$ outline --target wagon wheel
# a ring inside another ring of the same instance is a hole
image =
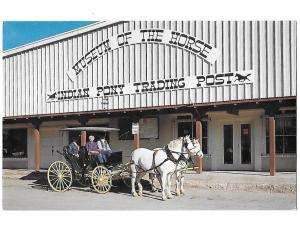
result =
[[[127,187],[131,187],[131,173],[129,164],[125,164],[124,169],[121,171],[120,176],[121,177],[123,182]]]
[[[99,166],[95,167],[92,173],[91,178],[92,185],[96,192],[103,194],[108,192],[111,188],[112,184],[112,177],[110,172],[106,167],[102,166]]]
[[[63,192],[67,190],[71,187],[72,183],[72,173],[71,169],[65,162],[61,161],[56,161],[52,163],[48,169],[47,174],[48,183],[53,190],[59,192]]]

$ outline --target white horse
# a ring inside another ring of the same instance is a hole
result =
[[[190,136],[186,136],[172,141],[168,144],[167,149],[162,149],[153,151],[145,148],[139,148],[133,151],[131,155],[131,176],[132,192],[133,196],[142,196],[143,189],[140,182],[143,176],[148,172],[154,173],[155,171],[158,175],[158,179],[160,183],[162,191],[162,200],[173,198],[171,191],[171,178],[172,174],[176,173],[176,193],[179,194],[179,182],[181,182],[182,194],[183,192],[183,180],[179,179],[180,174],[180,170],[186,167],[188,160],[190,156],[203,156],[200,144],[195,140],[191,141],[189,137]],[[136,193],[135,186],[137,182],[139,190],[138,194]]]

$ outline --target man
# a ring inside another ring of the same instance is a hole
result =
[[[77,139],[75,138],[73,138],[71,143],[69,144],[68,148],[70,153],[76,157],[79,158],[79,153],[78,155],[79,151],[79,147],[77,143]]]
[[[105,135],[101,135],[103,136],[100,136],[100,138],[97,143],[98,145],[98,147],[100,151],[100,153],[98,157],[99,161],[101,160],[106,163],[112,152],[108,143],[105,138]]]

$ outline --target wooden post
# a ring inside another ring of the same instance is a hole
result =
[[[134,134],[134,149],[140,148],[140,140],[139,131],[138,134]]]
[[[202,148],[202,124],[200,120],[197,120],[196,123],[196,136],[198,140],[201,145]],[[201,174],[202,173],[203,159],[199,157],[198,160],[198,174]]]
[[[86,144],[86,131],[81,131],[81,146],[85,146]]]
[[[276,151],[275,140],[275,121],[274,117],[269,117],[269,157],[270,175],[273,176],[274,176],[276,172],[276,166],[275,155]]]
[[[40,169],[40,134],[39,127],[35,127],[34,132],[34,139],[35,145],[34,149],[35,153],[35,171],[39,171]]]

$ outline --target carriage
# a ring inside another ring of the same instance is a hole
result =
[[[113,180],[122,180],[125,185],[129,186],[130,174],[129,164],[122,164],[122,151],[113,151],[105,164],[100,164],[96,156],[87,154],[88,152],[84,145],[79,148],[79,157],[74,156],[69,150],[68,146],[64,146],[62,151],[57,150],[58,153],[64,157],[65,161],[61,161],[61,160],[53,162],[48,168],[47,175],[48,182],[51,189],[57,192],[63,192],[69,190],[75,182],[82,187],[92,187],[97,192],[102,194],[107,193],[111,189]],[[99,127],[79,127],[77,128],[69,128],[61,129],[61,131],[96,131],[105,133],[120,130],[115,128]]]

